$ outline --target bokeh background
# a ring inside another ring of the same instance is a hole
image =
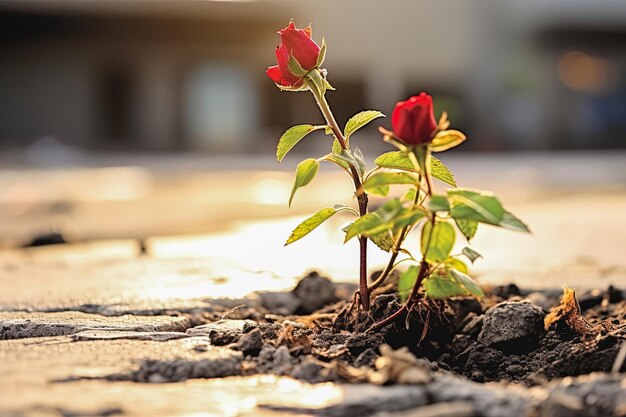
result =
[[[577,227],[585,231],[569,236],[566,252],[582,253],[608,235],[613,240],[599,249],[607,259],[619,257],[616,247],[623,247],[626,176],[626,4],[620,0],[430,1],[320,0],[313,2],[286,0],[228,1],[0,1],[0,245],[6,248],[59,241],[81,242],[102,239],[138,239],[142,242],[155,236],[219,233],[242,221],[301,215],[351,197],[350,183],[326,166],[317,181],[297,195],[293,210],[286,209],[292,171],[300,157],[325,154],[330,144],[324,134],[309,136],[278,166],[274,157],[277,139],[286,128],[296,123],[321,123],[321,117],[309,94],[279,92],[263,71],[273,63],[278,30],[293,18],[299,27],[312,23],[314,40],[326,39],[328,79],[338,90],[327,95],[340,123],[362,109],[378,109],[389,115],[395,102],[424,90],[433,94],[437,113],[446,108],[454,127],[466,132],[470,140],[442,158],[458,174],[460,185],[495,190],[506,203],[522,205],[522,213],[536,213],[534,229],[553,226],[550,239],[524,241],[523,245],[548,252]],[[384,120],[364,129],[355,140],[370,160],[386,147],[376,132],[376,125],[390,125]],[[272,229],[250,229],[239,239],[262,241],[276,232]],[[552,207],[547,203],[558,197],[566,198]]]
[[[626,129],[626,6],[621,1],[509,1],[385,2],[362,0],[304,2],[300,1],[99,2],[51,1],[42,2],[4,1],[0,6],[2,53],[0,57],[0,145],[5,150],[57,144],[92,151],[204,151],[214,153],[256,153],[272,151],[276,136],[289,124],[320,118],[309,97],[301,94],[278,94],[262,72],[272,61],[277,32],[291,17],[302,27],[311,22],[317,42],[324,36],[329,44],[327,65],[330,79],[338,89],[328,97],[341,121],[363,108],[377,108],[388,112],[397,100],[427,89],[436,99],[437,107],[447,109],[455,125],[467,131],[473,139],[463,148],[477,151],[623,148]]]

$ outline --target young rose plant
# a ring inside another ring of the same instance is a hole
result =
[[[410,262],[411,266],[399,277],[398,292],[404,303],[401,309],[373,327],[379,327],[412,310],[423,296],[438,299],[461,295],[483,296],[481,289],[468,275],[468,268],[463,258],[473,263],[481,255],[467,245],[458,253],[452,253],[458,231],[469,243],[476,233],[479,223],[526,232],[530,232],[526,225],[503,207],[501,202],[490,192],[457,187],[454,176],[446,166],[431,154],[448,150],[463,143],[467,138],[460,131],[448,129],[450,124],[445,111],[436,122],[431,95],[423,93],[396,104],[391,116],[392,132],[379,127],[384,140],[398,149],[376,157],[374,169],[367,170],[362,151],[350,145],[350,139],[356,131],[384,114],[373,110],[362,111],[348,120],[343,130],[339,126],[325,98],[326,92],[334,89],[326,79],[327,71],[321,68],[324,61],[326,45],[323,39],[320,47],[311,37],[311,28],[299,29],[291,21],[287,27],[279,31],[281,43],[276,50],[277,65],[267,69],[266,74],[284,91],[311,91],[326,121],[325,125],[298,125],[290,128],[279,138],[277,157],[279,163],[291,149],[308,134],[319,130],[333,138],[330,152],[318,158],[305,159],[298,164],[289,201],[290,206],[297,190],[309,184],[317,174],[321,161],[333,163],[347,173],[354,186],[358,209],[340,205],[321,209],[296,227],[285,244],[290,244],[302,238],[335,214],[342,212],[350,213],[357,218],[345,229],[345,243],[356,237],[360,246],[360,283],[357,295],[363,311],[369,310],[371,292],[385,282],[393,270],[402,262]],[[367,239],[390,255],[389,264],[371,285],[367,280]],[[368,212],[368,194],[388,197],[391,185],[409,188],[401,198],[390,198],[376,210]],[[415,257],[410,246],[405,247],[406,238],[415,230],[419,236],[420,257]],[[435,192],[433,180],[437,180],[451,187],[444,193]]]

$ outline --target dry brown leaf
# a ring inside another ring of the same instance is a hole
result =
[[[560,305],[547,315],[544,320],[544,325],[546,330],[553,328],[560,332],[569,330],[580,336],[595,336],[599,330],[587,322],[582,316],[580,306],[576,297],[575,290],[571,288],[564,286]]]

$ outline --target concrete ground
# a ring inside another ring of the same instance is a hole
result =
[[[121,166],[114,166],[104,159],[93,165],[39,169],[20,166],[0,170],[0,323],[0,340],[0,357],[0,416],[114,415],[197,416],[284,415],[286,406],[307,410],[371,398],[408,396],[404,389],[361,386],[309,385],[285,378],[263,376],[220,379],[196,379],[170,384],[87,379],[135,368],[141,359],[212,359],[225,353],[209,348],[198,353],[196,345],[208,345],[204,338],[183,333],[193,324],[168,313],[207,309],[212,298],[231,298],[232,303],[254,291],[289,289],[304,271],[314,268],[338,280],[355,282],[356,245],[342,245],[340,228],[349,218],[334,218],[303,240],[284,249],[283,243],[292,228],[308,213],[322,207],[350,201],[349,183],[339,175],[326,170],[304,192],[298,193],[292,211],[285,208],[291,184],[291,171],[274,171],[269,161],[181,159],[148,160],[128,158]],[[623,154],[585,155],[468,156],[447,161],[463,185],[496,191],[508,208],[531,225],[533,236],[484,227],[472,245],[485,256],[472,269],[483,283],[510,283],[536,288],[557,287],[564,283],[582,289],[614,285],[626,287],[626,227],[626,171]],[[59,230],[72,244],[23,249],[19,246],[50,230]],[[385,254],[373,246],[370,250],[372,271],[385,263]],[[243,171],[229,171],[231,164],[248,167]],[[525,391],[519,398],[530,399],[534,394]]]

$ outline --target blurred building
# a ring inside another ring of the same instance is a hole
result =
[[[331,83],[338,89],[328,96],[342,122],[360,109],[375,108],[389,114],[395,101],[425,89],[434,95],[438,109],[447,109],[455,126],[466,130],[473,138],[463,147],[476,150],[602,148],[624,148],[626,132],[626,5],[621,0],[500,1],[496,0],[398,1],[353,0],[308,2],[288,0],[176,2],[81,2],[52,0],[47,2],[7,1],[0,3],[0,149],[23,148],[49,142],[93,150],[152,151],[272,152],[279,134],[291,124],[322,121],[310,97],[304,94],[278,92],[263,72],[274,61],[274,48],[278,41],[277,31],[293,18],[300,27],[312,22],[314,39],[328,41],[327,66]],[[320,147],[323,141],[306,141],[299,149]],[[375,135],[374,125],[366,130],[371,138]]]

